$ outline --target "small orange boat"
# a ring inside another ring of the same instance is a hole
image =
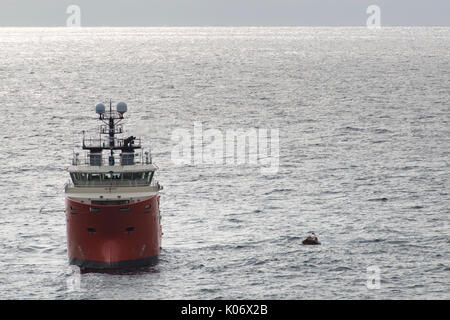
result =
[[[305,245],[319,245],[321,244],[318,239],[314,232],[312,232],[311,235],[306,238],[302,243]]]

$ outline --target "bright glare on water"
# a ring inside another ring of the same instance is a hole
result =
[[[378,30],[355,28],[87,28],[72,30],[64,28],[0,28],[0,99],[1,103],[0,186],[0,299],[432,299],[449,299],[450,243],[449,215],[450,97],[450,32],[448,28],[385,28]],[[160,169],[156,177],[164,187],[162,198],[163,250],[157,265],[132,272],[82,274],[78,288],[69,286],[73,278],[68,267],[63,188],[74,145],[80,146],[81,130],[93,130],[99,125],[93,107],[98,103],[107,103],[111,99],[129,104],[124,127],[127,134],[141,136],[146,146],[152,148],[153,159]],[[279,130],[279,169],[277,174],[262,174],[259,166],[207,165],[176,166],[170,157],[176,143],[171,138],[175,129],[193,130],[194,121],[202,124],[203,128],[220,130],[262,128]],[[309,231],[317,232],[322,246],[302,246]],[[379,290],[367,286],[373,266],[379,270]]]

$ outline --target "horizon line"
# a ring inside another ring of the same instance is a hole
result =
[[[361,27],[367,27],[367,25],[150,25],[146,26],[142,25],[126,25],[122,26],[106,25],[90,25],[70,27],[62,25],[50,25],[46,26],[40,25],[0,25],[0,28],[66,28],[71,29],[94,28],[160,28],[164,27],[169,28],[202,28],[200,27],[209,28],[207,27],[237,28],[241,27],[246,28],[274,28],[278,27],[280,28],[287,27],[285,28],[302,27],[325,27],[329,28],[334,27],[338,28]],[[381,25],[380,28],[387,27],[450,27],[450,25],[387,25]]]

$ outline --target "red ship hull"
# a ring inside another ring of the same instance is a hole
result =
[[[160,221],[159,204],[159,196],[155,195],[139,202],[117,205],[98,205],[81,203],[66,196],[67,245],[70,264],[78,265],[81,269],[108,269],[138,267],[155,263],[160,252],[162,232]]]

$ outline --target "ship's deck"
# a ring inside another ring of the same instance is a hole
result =
[[[66,197],[70,198],[77,201],[82,201],[84,202],[94,200],[109,200],[130,199],[134,199],[138,201],[144,198],[157,195],[159,190],[160,190],[158,186],[123,187],[76,187],[71,184],[67,184],[65,187],[65,191]]]
[[[153,164],[135,164],[133,165],[112,165],[114,166],[106,165],[97,166],[85,165],[72,165],[66,170],[72,173],[74,172],[91,173],[97,173],[120,172],[136,172],[151,171],[155,171],[159,168]]]

